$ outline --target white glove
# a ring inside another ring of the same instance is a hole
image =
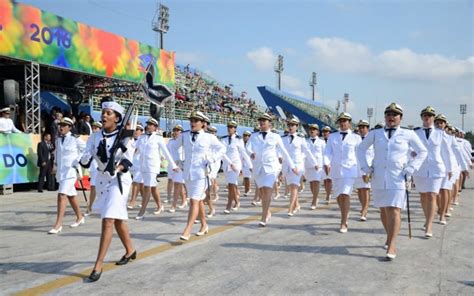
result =
[[[411,178],[414,172],[413,168],[409,167],[407,167],[403,170],[402,174],[408,181],[412,179]]]

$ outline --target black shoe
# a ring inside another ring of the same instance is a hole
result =
[[[90,282],[94,282],[99,280],[101,276],[102,272],[102,271],[101,269],[100,273],[95,270],[94,269],[88,278]]]
[[[38,190],[39,193],[43,193],[43,190]]]
[[[135,260],[137,255],[137,253],[135,250],[129,257],[125,257],[127,256],[125,255],[119,260],[121,261],[116,262],[116,265],[123,265],[127,264],[130,260]]]

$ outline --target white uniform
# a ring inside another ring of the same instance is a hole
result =
[[[138,149],[140,154],[140,168],[143,180],[144,186],[151,187],[155,187],[157,184],[156,176],[160,173],[161,163],[161,157],[160,152],[166,158],[173,168],[177,167],[167,148],[162,136],[158,135],[155,131],[154,133],[141,135],[138,140],[136,145],[136,149]]]
[[[325,148],[323,164],[331,166],[329,175],[334,183],[334,191],[336,197],[342,194],[349,195],[351,194],[355,180],[358,175],[358,168],[356,154],[356,147],[361,141],[360,135],[354,134],[351,130],[347,130],[343,141],[343,132],[337,132],[330,134]]]
[[[243,158],[241,159],[242,163],[242,174],[244,178],[251,178],[252,176],[251,167],[248,166],[250,165],[247,165]],[[246,144],[244,141],[245,154],[246,153],[249,158],[250,158],[250,154],[247,148],[249,143],[248,140]]]
[[[317,164],[316,160],[309,149],[306,141],[304,137],[299,136],[295,133],[296,134],[289,134],[282,137],[283,143],[294,164],[298,170],[298,174],[294,174],[286,161],[283,162],[283,174],[286,180],[286,184],[289,185],[293,184],[299,186],[301,179],[305,172],[305,161],[310,162],[310,167],[314,168]]]
[[[167,167],[168,174],[168,178],[172,179],[173,182],[182,184],[184,183],[183,170],[184,153],[183,148],[182,146],[177,149],[172,148],[176,145],[173,143],[177,140],[175,139],[170,139],[168,142],[167,147],[175,163],[180,169],[178,172],[174,171],[172,165],[168,163],[168,169]]]
[[[323,169],[322,175],[322,179],[325,180],[331,180],[331,178]],[[324,142],[326,146],[327,144],[328,139],[323,139],[325,138],[322,139]],[[324,154],[324,149],[323,151],[323,156]]]
[[[133,148],[133,154],[131,172],[133,180],[133,182],[140,184],[143,184],[143,179],[140,167],[140,152],[137,148],[137,143],[138,139],[133,139],[135,140],[131,141],[131,145]]]
[[[438,193],[442,185],[444,179],[449,172],[452,172],[451,164],[451,160],[448,153],[449,149],[448,143],[444,136],[445,132],[443,130],[437,129],[432,126],[426,129],[429,133],[429,138],[427,139],[425,128],[416,128],[414,131],[428,150],[428,155],[421,166],[413,175],[417,191],[421,193],[428,193],[426,192]]]
[[[69,132],[63,137],[61,136],[56,139],[55,163],[56,161],[56,178],[59,183],[59,189],[58,193],[67,195],[68,196],[74,196],[78,194],[75,188],[75,184],[77,177],[77,173],[76,169],[79,169],[79,160],[83,151],[85,150],[85,143],[81,139],[74,136]]]
[[[307,145],[311,153],[316,161],[317,167],[318,165],[318,170],[315,169],[311,162],[309,158],[305,158],[305,177],[308,182],[316,181],[320,182],[322,178],[323,172],[323,155],[326,144],[326,142],[319,138],[308,138],[307,141]]]
[[[89,171],[90,185],[92,186],[96,186],[97,173],[98,173],[97,167],[97,163],[95,159],[92,159],[89,167]],[[85,151],[89,150],[90,148],[91,142],[89,141],[87,141]]]
[[[0,117],[0,133],[21,133],[21,131],[16,128],[11,118]]]
[[[358,171],[359,173],[355,181],[354,186],[356,189],[371,188],[370,182],[365,183],[362,176],[366,174],[360,169],[360,165],[358,162]],[[374,156],[374,151],[373,146],[370,146],[366,152],[366,156],[369,166],[372,166],[372,164]],[[362,140],[366,137],[361,137],[361,141]]]
[[[210,184],[208,178],[210,171],[210,166],[223,158],[230,161],[225,154],[225,148],[221,142],[213,135],[201,130],[195,134],[189,131],[182,132],[173,145],[173,149],[179,149],[180,147],[184,147],[184,168],[183,173],[188,195],[191,199],[198,200],[203,200],[205,197],[205,191]],[[193,136],[195,140],[192,142]]]
[[[468,170],[471,164],[472,164],[470,151],[467,148],[466,150],[466,141],[465,139],[456,137],[457,142],[461,153],[462,157],[464,163],[462,171]],[[469,145],[470,147],[470,143],[467,143]]]
[[[278,152],[280,153],[284,160],[287,162],[290,169],[296,168],[296,167],[284,146],[282,139],[279,134],[270,131],[266,132],[254,132],[249,139],[248,149],[250,153],[255,155],[255,159],[253,161],[253,170],[256,183],[259,188],[266,187],[272,188],[281,169]]]
[[[373,190],[374,206],[379,207],[393,207],[404,208],[406,203],[405,188],[405,176],[413,174],[422,164],[427,155],[427,151],[423,144],[413,131],[401,128],[397,128],[393,131],[390,139],[387,137],[389,132],[382,128],[371,130],[357,148],[357,158],[360,164],[361,169],[367,174],[372,173],[372,180],[371,185]],[[370,167],[366,157],[366,152],[372,144],[374,148],[374,157],[372,169]],[[415,152],[417,157],[411,158],[408,156],[408,152],[411,147]]]
[[[132,180],[129,170],[132,165],[133,149],[131,141],[124,140],[123,144],[126,145],[127,150],[124,153],[120,148],[115,157],[116,165],[121,164],[125,169],[120,176],[123,192],[120,192],[117,176],[117,172],[112,178],[108,173],[103,172],[107,164],[110,157],[110,150],[118,132],[117,130],[111,133],[106,133],[102,130],[91,135],[88,140],[87,148],[81,159],[82,164],[88,163],[92,158],[97,161],[98,169],[96,183],[97,198],[93,205],[92,210],[100,213],[102,219],[107,218],[123,220],[128,220],[128,214],[126,206]]]
[[[226,182],[229,184],[238,185],[238,178],[243,166],[242,159],[251,170],[252,164],[250,158],[247,153],[244,145],[243,141],[240,136],[234,134],[232,137],[228,135],[221,138],[221,142],[226,148],[226,153],[227,157],[231,160],[231,163],[224,161],[223,164],[223,169],[225,174]],[[231,164],[234,164],[235,171],[231,169]]]

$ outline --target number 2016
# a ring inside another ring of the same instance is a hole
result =
[[[63,29],[60,28],[54,29],[47,27],[40,28],[38,25],[33,23],[29,26],[34,30],[30,38],[33,41],[38,42],[42,42],[48,45],[52,44],[53,40],[56,38],[57,46],[61,46],[68,49],[71,45],[71,37],[69,33]]]

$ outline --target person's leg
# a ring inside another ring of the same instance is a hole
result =
[[[243,179],[244,187],[244,195],[248,194],[250,191],[250,178],[247,177]]]
[[[262,222],[264,222],[266,223],[268,218],[270,217],[270,206],[272,195],[273,188],[271,187],[262,187],[260,189],[262,204]]]
[[[144,186],[144,191],[142,197],[142,205],[138,214],[136,215],[139,216],[144,216],[145,212],[146,212],[146,208],[148,204],[150,197],[151,191],[151,187],[147,186]]]
[[[290,184],[288,185],[287,186],[289,191],[290,197],[289,207],[288,210],[288,214],[291,215],[296,211],[296,206],[297,200],[296,202],[299,186],[300,185]]]
[[[233,209],[235,210],[240,208],[240,194],[239,190],[238,185],[234,184],[233,183],[231,187],[232,187],[234,192],[233,194],[234,198],[234,202]]]
[[[386,208],[388,227],[389,232],[390,244],[389,242],[387,253],[392,254],[396,254],[396,239],[400,231],[401,221],[400,208],[391,207],[387,207],[389,208]]]
[[[199,232],[204,232],[208,226],[207,227],[206,214],[205,208],[204,201],[201,200],[199,203],[199,216],[203,218],[200,219],[201,223],[201,230],[200,228]]]
[[[135,206],[137,197],[139,192],[140,184],[135,182],[132,183],[131,193],[131,197],[130,201],[128,205],[130,208],[134,208]]]
[[[191,202],[188,214],[188,218],[186,226],[182,234],[182,236],[187,237],[189,237],[193,226],[199,214],[200,209],[199,209],[201,201],[197,200],[191,198]],[[201,216],[201,221],[205,220],[204,216]]]
[[[383,225],[384,229],[386,233],[386,239],[385,244],[387,247],[390,243],[389,231],[388,224],[388,219],[386,209],[387,208],[384,207],[380,208],[380,213],[381,221]]]
[[[175,188],[174,183],[171,178],[168,178],[167,187],[167,202],[170,202],[171,200],[172,195],[174,200],[173,189]]]
[[[345,194],[341,194],[337,197],[340,208],[341,216],[341,224],[340,229],[347,229],[347,224],[350,207],[350,196],[349,196]]]
[[[128,257],[132,255],[135,250],[134,250],[131,238],[129,232],[128,225],[126,221],[120,220],[115,220],[114,224],[118,235],[126,251],[126,252],[125,256]]]
[[[326,201],[329,201],[330,199],[332,188],[332,180],[330,179],[325,179],[324,181],[324,185],[326,193]]]
[[[232,186],[232,184],[228,183],[227,186],[228,191],[228,195],[226,209],[226,213],[230,211],[232,207],[233,199],[234,201],[234,195],[233,197],[234,192]]]
[[[102,219],[102,228],[100,240],[99,249],[96,261],[94,266],[94,270],[98,272],[101,272],[103,263],[104,260],[111,241],[112,239],[113,231],[114,219],[104,218],[106,219]]]
[[[320,187],[320,182],[318,181],[311,181],[310,183],[310,187],[312,194],[312,201],[311,206],[315,208],[317,207],[318,203],[318,198]]]
[[[55,223],[53,227],[55,229],[59,229],[62,225],[63,218],[64,216],[67,203],[66,199],[66,195],[62,194],[58,194],[57,199],[57,218]]]
[[[445,189],[441,189],[440,191],[439,198],[439,207],[438,214],[439,212],[440,221],[446,221],[446,220],[445,216],[448,205],[449,200],[450,190]]]
[[[424,214],[425,219],[424,226],[426,230],[427,215],[428,217],[427,208],[427,199],[428,193],[424,192],[422,193],[420,193],[420,201],[422,209]]]
[[[432,192],[428,193],[427,192],[426,201],[427,214],[426,221],[426,233],[428,234],[432,234],[432,224],[434,219],[436,207],[436,198],[437,194]]]
[[[91,186],[90,191],[89,202],[87,206],[87,212],[88,214],[92,212],[92,207],[96,197],[96,186]]]
[[[362,217],[366,218],[370,201],[370,189],[368,188],[360,188],[359,190],[358,188],[359,199],[361,203],[361,217]]]
[[[45,179],[47,171],[47,166],[42,166],[44,167],[40,167],[39,171],[38,182],[38,188],[37,188],[39,192],[42,192],[44,188]]]
[[[83,215],[82,214],[76,198],[74,197],[76,196],[67,196],[70,204],[74,211],[76,215],[76,222],[79,222],[83,217]]]
[[[162,203],[161,203],[159,190],[157,186],[153,186],[152,188],[151,186],[151,193],[155,202],[157,206],[156,211],[160,212],[162,208]]]

